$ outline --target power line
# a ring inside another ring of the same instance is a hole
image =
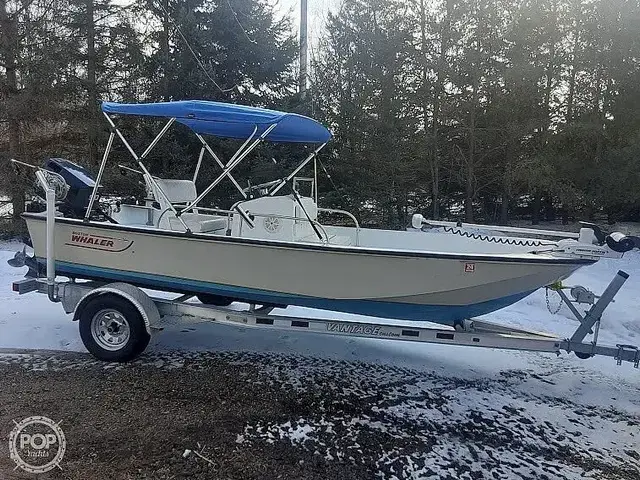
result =
[[[245,28],[244,28],[239,20],[238,16],[232,7],[230,1],[226,0],[226,2],[234,17],[237,23],[244,35],[251,44],[257,45],[257,42],[249,36]]]
[[[222,93],[227,93],[235,89],[237,86],[236,84],[232,87],[224,89],[214,80],[205,67],[201,61],[199,57],[193,49],[177,24],[169,14],[162,4],[158,4],[163,12],[179,34],[183,41],[184,41],[195,60],[207,77],[216,87]]]

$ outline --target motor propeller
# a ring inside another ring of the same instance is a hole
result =
[[[12,267],[20,268],[26,266],[29,268],[25,276],[29,278],[35,278],[39,277],[39,272],[42,272],[42,265],[39,265],[35,257],[35,255],[32,257],[26,254],[26,245],[22,251],[16,252],[13,258],[6,261]]]
[[[10,266],[18,268],[23,267],[26,263],[26,245],[21,252],[19,251],[15,253],[14,257],[8,260],[7,261],[7,262]]]

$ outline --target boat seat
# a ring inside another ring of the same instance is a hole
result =
[[[226,230],[227,226],[227,218],[220,217],[222,218],[218,218],[203,220],[199,220],[198,222],[200,226],[200,231],[204,233],[216,231],[221,230]]]
[[[171,204],[178,205],[186,205],[192,203],[197,197],[197,190],[194,182],[190,180],[176,179],[164,179],[156,178],[155,180],[167,197]],[[226,231],[227,225],[227,218],[200,214],[195,207],[192,212],[184,213],[181,218],[191,231],[201,233],[207,233],[221,231]],[[172,230],[184,230],[182,223],[172,213],[169,219],[169,225]],[[162,198],[158,193],[155,198]]]
[[[194,182],[190,180],[174,179],[164,179],[156,178],[155,181],[165,194],[172,204],[187,204],[193,202],[197,197],[197,190]],[[159,194],[155,197],[158,198]]]

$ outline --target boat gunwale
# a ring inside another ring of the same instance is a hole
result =
[[[245,238],[197,232],[186,232],[158,229],[154,227],[131,226],[129,225],[90,221],[79,219],[60,217],[55,218],[56,223],[60,223],[117,231],[125,231],[150,235],[229,243],[237,243],[247,245],[256,245],[324,252],[359,254],[371,254],[376,255],[415,258],[429,258],[510,263],[533,264],[566,265],[590,265],[596,263],[597,259],[578,258],[536,257],[530,258],[534,253],[525,253],[526,257],[519,253],[505,254],[510,256],[506,256],[478,253],[464,253],[434,252],[415,250],[396,250],[357,246],[351,246],[294,242],[289,242],[277,240]],[[46,222],[46,217],[39,213],[26,212],[21,214],[22,218]]]

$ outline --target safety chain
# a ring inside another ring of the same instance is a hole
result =
[[[552,309],[550,302],[549,295],[550,290],[557,292],[562,286],[561,282],[557,282],[553,284],[545,287],[545,296],[547,308],[550,313],[555,315],[559,312],[562,307],[563,302],[561,297],[556,309]]]

